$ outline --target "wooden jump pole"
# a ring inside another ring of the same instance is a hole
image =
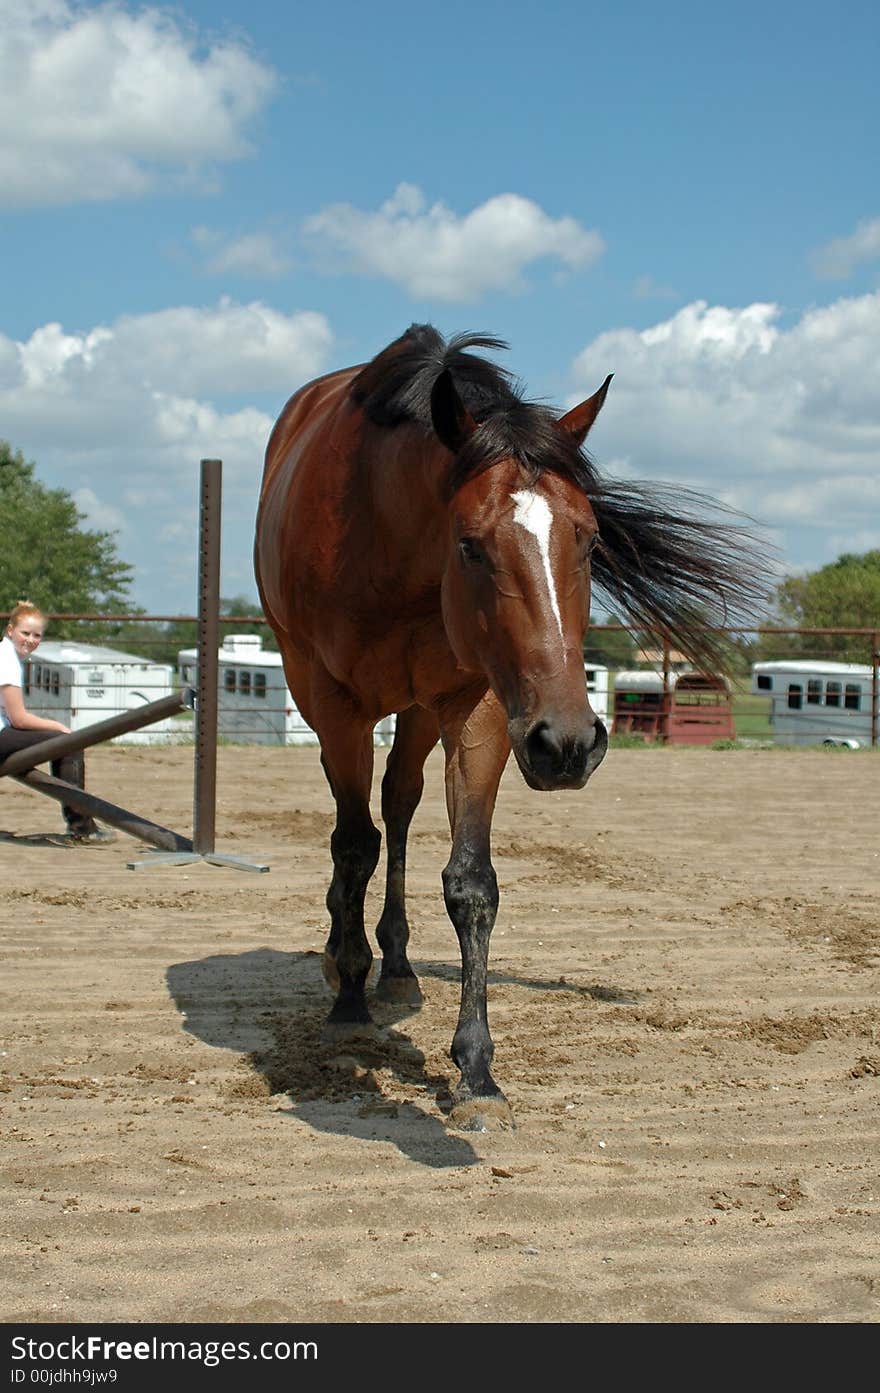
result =
[[[45,763],[147,725],[174,714],[191,704],[191,693],[187,690],[144,705],[131,712],[123,713],[74,732],[59,734],[37,744],[12,753],[0,762],[0,776],[8,776],[41,793],[163,850],[184,852],[193,848],[190,840],[133,812],[123,809],[65,781],[39,771],[34,765]]]
[[[67,782],[35,769],[14,778],[35,790],[102,821],[165,852],[184,854],[191,853],[193,845],[190,840],[135,813],[125,810]]]
[[[189,692],[173,694],[138,707],[131,711],[92,724],[82,729],[50,737],[36,745],[12,753],[0,762],[0,776],[16,776],[41,764],[46,763],[156,722],[168,716],[176,714],[192,704]]]

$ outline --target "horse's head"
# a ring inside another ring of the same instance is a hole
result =
[[[589,499],[577,482],[576,455],[604,400],[610,377],[596,394],[558,420],[539,408],[523,408],[518,421],[476,423],[467,411],[447,371],[436,381],[431,403],[435,432],[454,455],[449,487],[450,548],[442,586],[443,620],[456,657],[469,670],[483,673],[506,712],[512,749],[528,785],[541,790],[582,787],[607,752],[607,732],[588,704],[582,644],[590,619],[590,553],[597,539],[597,524]]]

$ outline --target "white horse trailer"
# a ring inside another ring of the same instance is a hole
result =
[[[218,734],[241,743],[293,745],[318,745],[318,738],[299,711],[286,684],[280,652],[262,649],[262,637],[257,634],[237,634],[225,638],[218,653]],[[198,679],[198,649],[192,648],[178,652],[178,672],[182,684],[196,688]],[[392,716],[379,721],[374,732],[374,745],[391,745],[396,719]]]
[[[101,646],[64,640],[44,640],[34,655],[24,662],[24,694],[28,710],[37,716],[61,721],[73,731],[134,709],[172,694],[173,669],[171,665],[155,663],[141,657]],[[114,738],[116,743],[166,744],[171,738],[170,717],[149,726]]]
[[[609,671],[607,667],[595,664],[585,663],[585,675],[589,702],[594,714],[602,720],[607,722],[609,699]]]
[[[751,690],[753,694],[769,697],[771,704],[770,718],[775,742],[784,745],[838,745],[854,749],[872,744],[873,670],[871,666],[819,660],[761,661],[752,665]],[[879,733],[875,714],[874,739]]]

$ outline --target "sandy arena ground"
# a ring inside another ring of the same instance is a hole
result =
[[[456,1076],[448,1056],[458,1006],[458,947],[439,892],[448,847],[439,752],[430,756],[426,795],[413,826],[409,880],[413,960],[427,998],[420,1013],[376,1007],[380,1039],[355,1050],[321,1042],[330,996],[321,979],[331,808],[315,750],[220,749],[216,850],[271,862],[268,875],[209,865],[126,869],[145,849],[124,835],[108,849],[53,846],[59,808],[8,779],[0,819],[6,902],[0,1089],[0,1319],[9,1322],[865,1322],[880,1316],[880,755],[774,751],[613,750],[585,792],[539,796],[508,768],[494,828],[494,857],[503,896],[493,942],[490,1012],[497,1078],[515,1110],[517,1130],[477,1134],[452,1131],[442,1104]],[[187,835],[192,827],[192,750],[105,747],[88,757],[89,788]],[[371,924],[378,916],[382,864],[367,903]]]

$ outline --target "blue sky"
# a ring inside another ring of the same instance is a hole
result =
[[[533,396],[566,408],[616,373],[590,449],[609,473],[696,486],[758,519],[783,571],[813,569],[843,552],[880,547],[880,193],[877,152],[880,7],[856,0],[834,14],[816,3],[560,3],[331,4],[188,3],[170,8],[28,0],[0,0],[0,435],[35,462],[41,481],[70,490],[90,525],[117,531],[119,553],[136,567],[132,598],[153,613],[192,613],[196,601],[198,460],[224,459],[223,594],[256,596],[251,566],[253,522],[265,441],[284,400],[312,375],[367,359],[416,319],[445,331],[490,330],[511,344],[504,359]]]

